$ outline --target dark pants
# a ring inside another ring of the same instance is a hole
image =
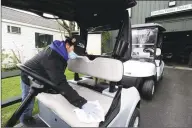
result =
[[[20,118],[20,122],[23,123],[24,119],[29,118],[27,117],[32,117],[32,115],[34,104],[35,99],[32,100],[32,101],[25,110],[22,114]],[[21,83],[22,95],[22,101],[26,98],[28,94],[30,89],[29,85],[26,85],[21,79]]]

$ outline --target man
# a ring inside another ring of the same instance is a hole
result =
[[[80,96],[78,94],[68,83],[64,74],[67,64],[68,59],[72,59],[76,58],[77,55],[73,52],[74,48],[74,44],[75,40],[70,38],[68,38],[64,41],[60,41],[56,40],[45,49],[31,59],[27,61],[24,65],[30,68],[38,73],[42,76],[48,79],[58,86],[65,94],[65,98],[72,104],[77,107],[82,108],[82,105],[85,109],[86,107],[87,106],[83,104],[87,103],[87,100]],[[20,118],[20,122],[26,125],[33,123],[35,123],[35,121],[32,117],[32,112],[34,105],[34,98],[33,100],[28,107],[23,113]],[[25,73],[21,72],[21,76],[22,96],[22,100],[24,100],[27,95],[28,95],[30,86],[28,77]]]

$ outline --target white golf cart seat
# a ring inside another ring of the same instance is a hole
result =
[[[61,119],[66,122],[66,124],[72,127],[98,127],[99,125],[99,123],[84,123],[79,121],[77,117],[75,112],[73,111],[75,108],[75,106],[74,106],[67,101],[63,96],[59,94],[54,94],[42,93],[37,96],[37,98],[38,100],[52,111]],[[84,87],[78,86],[74,84],[70,83],[69,83],[78,93],[80,95],[86,99],[92,101],[98,100],[105,112],[105,114],[107,113],[109,109],[113,99],[112,98],[101,94],[97,92]],[[49,125],[50,125],[46,120],[45,122]],[[43,116],[42,119],[45,119]],[[50,116],[46,114],[48,113],[45,114],[48,116]],[[51,127],[53,127],[52,125]]]
[[[38,99],[40,108],[39,107],[40,112],[39,114],[40,118],[44,119],[44,121],[48,126],[53,127],[61,126],[66,127],[99,127],[99,123],[84,123],[79,121],[77,117],[75,111],[74,113],[75,106],[71,105],[63,96],[59,94],[55,94],[41,93],[42,94],[38,94],[37,99]],[[96,58],[95,60],[91,61],[86,57],[82,57],[74,60],[69,60],[68,69],[74,72],[83,74],[103,79],[110,81],[116,82],[121,80],[123,75],[123,65],[121,61],[113,59],[105,58]],[[69,83],[78,93],[80,95],[86,99],[91,101],[98,100],[105,112],[105,114],[107,113],[111,105],[113,98],[104,95],[100,93],[78,85],[71,83]],[[57,118],[57,122],[55,122],[56,117]],[[45,111],[45,110],[49,110],[50,111]]]

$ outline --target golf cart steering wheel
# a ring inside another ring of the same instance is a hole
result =
[[[148,53],[149,51],[150,55],[154,54],[154,49],[152,48],[145,48],[144,47],[143,52]]]
[[[59,94],[64,95],[65,93],[53,83],[50,81],[41,76],[36,72],[34,71],[30,68],[26,66],[21,64],[17,64],[17,67],[29,77],[30,80],[31,78],[30,92],[22,103],[19,107],[14,113],[11,117],[7,122],[5,126],[6,127],[13,127],[17,122],[21,115],[27,107],[34,97],[38,95],[39,93],[44,92],[49,89],[52,89],[58,93],[61,93]],[[45,85],[47,86],[45,88],[44,84]],[[42,84],[43,86],[41,86]]]
[[[60,94],[64,95],[64,92],[59,88],[58,87],[58,86],[53,83],[49,80],[39,75],[39,74],[28,67],[24,65],[20,64],[17,64],[17,67],[22,71],[29,76],[33,78],[33,80],[39,81],[37,82],[40,83],[44,85],[46,85],[46,87],[44,87],[42,91],[48,91],[50,89],[54,90],[56,93],[60,93]]]

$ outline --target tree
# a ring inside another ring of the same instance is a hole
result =
[[[75,30],[76,25],[75,22],[69,21],[68,25],[66,20],[64,20],[58,19],[57,21],[59,25],[65,29],[68,33],[71,38],[72,34],[72,31],[76,31]],[[61,30],[60,31],[61,33]]]
[[[9,57],[13,60],[15,64],[20,63],[22,63],[22,57],[21,57],[23,53],[22,52],[17,46],[15,43],[16,42],[12,42],[14,46],[14,49],[12,48],[7,51],[9,51],[10,50],[12,54],[9,54]],[[5,51],[5,50],[4,49],[4,51]]]
[[[18,64],[16,63],[22,63],[20,55],[21,54],[19,50],[16,52],[18,52],[18,56],[17,56],[15,51],[12,49],[11,49],[13,56],[11,56],[11,57],[14,62],[14,63]]]
[[[21,61],[17,56],[14,50],[11,49],[12,53],[12,54],[4,49],[2,49],[1,55],[2,63],[1,67],[3,71],[14,69],[16,68],[16,64],[21,63]]]
[[[110,32],[106,31],[104,32],[102,32],[102,39],[101,44],[102,42],[101,46],[102,44],[102,53],[106,53],[111,51],[110,50],[108,43],[109,44],[111,36]]]

